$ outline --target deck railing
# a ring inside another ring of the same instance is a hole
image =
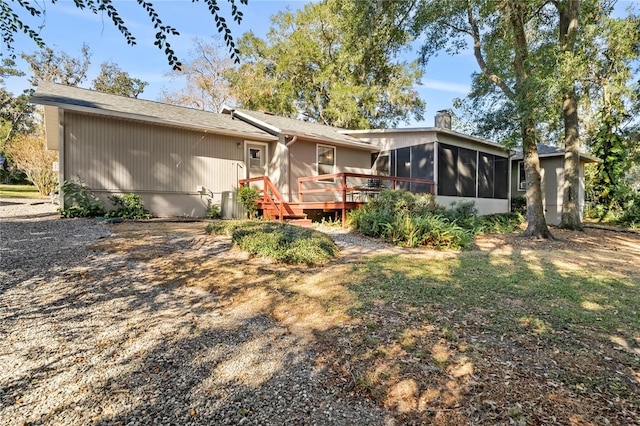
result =
[[[311,200],[305,200],[305,196],[313,195],[317,198],[323,198],[327,196],[333,200],[342,202],[367,201],[371,196],[375,196],[384,189],[403,189],[417,193],[434,193],[434,187],[435,183],[431,180],[355,173],[343,172],[339,173],[298,178],[298,188],[299,202],[303,203]],[[315,183],[314,188],[308,187],[311,183]]]
[[[267,176],[262,176],[253,178],[239,180],[239,185],[244,186],[253,183],[263,183],[256,188],[260,194],[260,198],[258,201],[262,203],[263,207],[279,212],[279,220],[281,223],[284,219],[284,212],[286,204],[282,196]],[[267,219],[266,215],[263,215],[263,220]]]

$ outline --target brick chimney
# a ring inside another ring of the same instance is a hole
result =
[[[449,111],[447,110],[439,110],[435,116],[435,127],[447,129],[451,130],[451,115]]]

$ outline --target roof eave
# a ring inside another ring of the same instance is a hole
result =
[[[147,122],[195,130],[200,130],[210,132],[227,136],[238,137],[260,141],[277,141],[277,137],[270,135],[262,135],[255,133],[244,132],[209,126],[203,126],[195,124],[186,124],[178,121],[166,120],[156,117],[98,108],[51,101],[41,98],[35,94],[31,97],[31,102],[38,104],[57,107],[63,110],[67,110],[85,113]]]

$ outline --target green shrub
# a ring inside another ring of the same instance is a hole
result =
[[[461,249],[467,247],[471,244],[472,232],[460,226],[452,217],[467,215],[469,211],[473,211],[473,206],[463,205],[458,213],[453,214],[445,212],[445,209],[437,204],[433,195],[416,195],[406,191],[386,190],[381,192],[379,197],[366,204],[363,208],[351,212],[349,219],[352,225],[363,234],[384,239],[395,244],[412,247],[421,246],[429,246],[442,249]]]
[[[209,199],[207,205],[205,217],[209,219],[219,219],[221,216],[221,212],[220,207],[218,204],[214,204],[211,199]]]
[[[527,206],[526,197],[524,196],[516,196],[511,199],[511,212],[518,213],[522,215],[526,215],[526,210]]]
[[[336,257],[338,253],[337,247],[333,241],[328,235],[314,230],[276,222],[237,221],[211,222],[206,228],[208,233],[231,235],[234,245],[252,254],[269,258],[275,261],[291,264],[317,265],[326,263]]]
[[[109,197],[109,201],[116,207],[116,210],[110,211],[105,214],[106,217],[119,217],[125,219],[148,219],[152,216],[149,211],[145,209],[144,205],[140,196],[132,193],[120,195],[113,195]]]
[[[631,196],[624,202],[624,206],[618,220],[620,224],[634,228],[640,228],[640,194],[636,194]]]
[[[244,207],[250,219],[255,218],[257,213],[257,201],[260,195],[259,191],[255,188],[248,186],[242,186],[238,191],[238,200]]]
[[[381,238],[399,245],[412,247],[421,246],[429,246],[441,249],[463,249],[471,245],[473,235],[488,232],[512,232],[517,229],[524,219],[519,213],[507,213],[478,217],[474,202],[464,201],[452,204],[452,209],[446,210],[435,202],[433,195],[416,195],[402,191],[383,191],[378,198],[359,209],[350,213],[349,219],[352,226],[365,235]]]
[[[105,211],[103,204],[98,198],[94,196],[86,186],[81,181],[65,181],[60,188],[64,196],[64,208],[59,208],[58,213],[62,216],[67,218],[78,217],[94,217],[103,215]]]

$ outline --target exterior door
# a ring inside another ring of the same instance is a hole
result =
[[[263,144],[247,142],[246,144],[245,157],[245,163],[247,167],[247,177],[250,178],[258,177],[267,175],[267,145]]]

